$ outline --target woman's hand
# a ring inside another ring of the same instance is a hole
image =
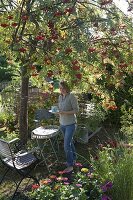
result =
[[[75,111],[73,110],[71,111],[59,111],[58,113],[62,115],[70,115],[75,114]]]
[[[66,114],[66,111],[60,111],[57,113],[62,114]]]

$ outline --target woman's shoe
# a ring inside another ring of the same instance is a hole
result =
[[[69,173],[73,171],[73,166],[70,166],[66,168],[63,172],[65,173]]]
[[[73,165],[75,165],[76,161],[75,159],[73,162]]]

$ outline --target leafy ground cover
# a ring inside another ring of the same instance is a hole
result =
[[[15,199],[18,200],[32,200],[36,199],[41,200],[46,199],[51,200],[58,199],[63,200],[67,199],[80,200],[85,200],[89,199],[94,200],[121,200],[119,199],[128,200],[132,200],[133,196],[133,170],[132,166],[133,162],[132,158],[133,154],[133,149],[128,147],[128,148],[123,146],[119,143],[113,140],[106,140],[102,143],[96,144],[99,141],[99,137],[95,137],[89,143],[85,145],[76,143],[77,152],[80,154],[74,167],[74,173],[64,174],[63,170],[65,167],[65,163],[61,162],[64,160],[62,154],[60,158],[60,163],[59,163],[52,168],[51,173],[47,173],[46,169],[44,171],[45,166],[40,166],[36,168],[35,172],[40,181],[40,186],[30,181],[24,193],[22,192],[24,187],[26,186],[27,180],[24,182],[20,189],[21,193],[18,193]],[[7,180],[2,184],[1,195],[1,200],[9,200],[14,188],[12,182],[13,175],[11,173]],[[97,145],[93,146],[93,142]],[[16,180],[19,177],[15,177]],[[62,152],[62,146],[61,149]]]
[[[114,134],[114,131],[116,130],[110,130],[106,128],[107,129],[103,129],[92,138],[91,138],[87,144],[82,144],[75,141],[75,145],[77,150],[77,163],[80,163],[81,163],[83,168],[84,168],[88,167],[90,170],[91,162],[91,156],[93,156],[96,160],[97,158],[97,152],[100,145],[102,143],[106,144],[109,143],[111,144],[111,141],[113,141],[116,134]],[[19,177],[13,175],[15,174],[10,174],[3,184],[1,185],[0,189],[1,199],[6,200],[10,199],[10,197],[12,194],[15,188],[13,184],[13,179],[17,180]],[[57,175],[61,171],[65,168],[65,165],[63,164],[65,160],[64,157],[63,145],[63,141],[60,142],[59,160],[60,162],[53,166],[51,171],[51,175],[53,174],[57,176]],[[41,165],[37,167],[34,172],[39,180],[43,180],[48,178],[50,175],[47,170],[45,166],[46,165]],[[26,185],[28,180],[27,180],[23,182],[20,188],[21,193],[15,198],[18,199],[28,199],[32,197],[23,195],[22,196],[23,192],[22,192]],[[71,178],[70,176],[68,177],[64,176],[68,179],[74,179],[74,175],[78,173],[78,164],[74,168],[74,174],[72,174]],[[30,181],[28,184],[27,190],[30,191],[33,183]],[[1,173],[0,172],[1,176],[4,170],[4,169],[1,163],[0,165],[0,169]],[[112,139],[109,140],[109,139],[112,134]],[[80,195],[79,193],[76,195]],[[47,196],[46,200],[48,198]],[[66,196],[67,198],[67,193]],[[86,194],[82,195],[83,196]],[[50,196],[49,199],[51,198]]]

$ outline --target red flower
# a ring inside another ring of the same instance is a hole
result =
[[[26,15],[24,15],[21,17],[23,21],[29,20],[27,19],[30,18]]]
[[[42,35],[38,35],[38,37],[37,35],[35,39],[39,41],[44,40],[46,38]]]
[[[53,71],[51,70],[49,70],[47,74],[47,75],[49,78],[53,76]]]
[[[72,52],[72,49],[70,48],[66,48],[65,51],[66,54],[68,54]]]
[[[55,40],[58,39],[58,34],[53,34],[51,38],[51,39]]]
[[[19,24],[17,23],[15,23],[15,22],[11,24],[11,26],[15,27]]]
[[[13,18],[13,16],[8,16],[7,19],[12,20]]]
[[[26,48],[19,48],[18,50],[23,53],[26,52]]]
[[[1,27],[5,28],[9,26],[8,24],[4,23],[3,24],[2,22]]]
[[[32,65],[31,68],[32,70],[36,70],[36,66]]]
[[[77,77],[75,78],[81,79],[82,78],[82,74],[78,73],[74,75]]]
[[[51,21],[48,22],[48,27],[52,29],[53,27],[54,29],[54,23]]]
[[[64,182],[64,185],[69,185],[71,183],[67,182]]]
[[[118,145],[117,141],[113,140],[108,140],[108,144],[111,146],[109,147],[116,148]]]
[[[42,185],[47,185],[52,182],[50,179],[44,179],[46,180],[41,180],[40,183]]]
[[[51,64],[52,58],[49,57],[48,59],[48,57],[44,59],[44,60],[47,65]]]
[[[57,177],[57,179],[55,180],[59,181],[63,181],[63,177]]]
[[[35,77],[38,76],[38,73],[33,73],[31,76]]]
[[[74,12],[75,10],[75,8],[73,7],[69,7],[71,8],[66,8],[65,11],[65,13],[69,13],[70,14]]]
[[[50,175],[51,180],[52,179],[56,179],[57,178],[56,175]]]
[[[62,175],[63,173],[64,175],[64,171],[58,171],[58,174]]]
[[[80,69],[80,66],[75,65],[71,67],[73,68],[71,69],[75,70],[75,71]]]
[[[107,109],[110,110],[117,110],[119,108],[115,105],[111,105],[113,106],[108,106]]]
[[[118,67],[121,68],[125,68],[129,66],[125,63],[120,63]]]
[[[67,177],[63,177],[63,181],[68,181],[68,178]]]
[[[75,162],[75,166],[80,167],[84,166],[80,163],[78,161],[76,164]]]
[[[32,184],[32,189],[38,189],[40,186],[38,184],[34,184],[33,186]]]
[[[112,0],[102,0],[101,2],[101,6],[106,5],[112,3]]]
[[[78,61],[77,60],[73,60],[72,63],[74,65],[78,64]]]
[[[96,48],[92,47],[88,49],[89,53],[92,53],[96,51]]]
[[[54,16],[61,16],[63,13],[60,11],[56,11],[54,14]]]

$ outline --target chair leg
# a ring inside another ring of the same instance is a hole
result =
[[[29,176],[26,176],[22,178],[21,179],[17,186],[13,195],[11,199],[12,200],[14,199],[18,189],[21,183],[25,178],[29,178],[33,179],[36,183],[40,185],[40,184],[36,177],[35,177],[31,175],[27,175]]]
[[[1,185],[6,175],[10,170],[9,167],[5,172],[0,182]]]
[[[16,194],[19,187],[21,183],[24,178],[25,177],[21,178],[20,182],[18,184],[12,197],[11,200],[13,200]]]
[[[27,176],[32,179],[39,185],[40,185],[40,184],[37,178],[31,175]]]

